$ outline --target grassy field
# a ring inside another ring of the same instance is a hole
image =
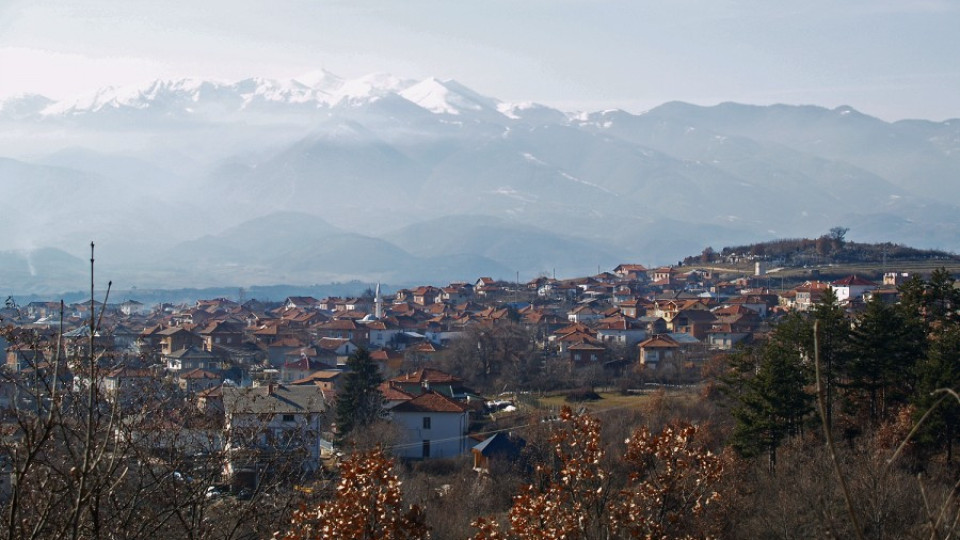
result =
[[[601,411],[616,408],[640,408],[645,406],[655,399],[659,399],[660,395],[659,390],[651,390],[640,393],[623,395],[619,392],[598,392],[602,399],[596,401],[574,402],[566,402],[564,394],[537,398],[539,409],[556,410],[565,405],[578,410],[582,405],[587,411]],[[698,389],[692,388],[666,391],[665,395],[669,398],[682,399],[696,395]]]

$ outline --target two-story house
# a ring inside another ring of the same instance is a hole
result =
[[[222,386],[223,399],[226,460],[225,473],[240,483],[254,485],[265,473],[284,468],[290,472],[316,470],[320,464],[321,449],[324,444],[322,436],[322,421],[328,408],[321,389],[313,385],[290,386],[269,384],[264,386],[242,388],[230,386]]]
[[[430,391],[403,402],[390,409],[390,416],[393,423],[399,427],[401,434],[401,442],[394,447],[397,455],[402,458],[415,459],[424,459],[434,457],[450,457],[460,455],[471,449],[466,435],[469,424],[469,410],[462,404],[436,392]]]

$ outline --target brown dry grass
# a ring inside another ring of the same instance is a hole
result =
[[[598,392],[602,399],[596,401],[578,402],[572,403],[565,401],[565,394],[540,397],[538,400],[540,409],[558,409],[565,405],[578,408],[582,405],[587,411],[596,412],[612,409],[639,409],[648,406],[655,399],[660,399],[659,391],[651,390],[642,393],[632,394],[623,394],[619,392]],[[693,389],[680,389],[666,392],[666,396],[671,399],[698,399],[697,390]]]

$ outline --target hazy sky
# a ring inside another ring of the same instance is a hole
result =
[[[773,0],[289,0],[0,0],[0,97],[31,91],[58,98],[108,85],[122,85],[187,76],[234,80],[254,76],[286,78],[322,68],[348,79],[379,71],[417,79],[431,76],[456,79],[482,93],[507,101],[536,101],[569,110],[591,110],[617,107],[638,112],[674,99],[707,105],[721,102],[814,104],[832,107],[845,104],[885,119],[922,118],[937,120],[960,117],[960,0],[809,0],[805,2]]]

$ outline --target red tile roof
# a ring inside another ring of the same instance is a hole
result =
[[[390,380],[400,383],[406,383],[415,382],[420,383],[424,382],[435,383],[457,383],[462,382],[462,379],[442,371],[430,368],[423,368],[413,372],[396,377]]]
[[[855,275],[853,275],[834,281],[831,285],[844,287],[857,286],[861,286],[876,287],[877,284],[868,280],[859,277]]]
[[[462,413],[467,410],[463,405],[435,392],[428,392],[414,398],[398,405],[390,411],[394,413],[401,412],[421,412],[442,413],[446,412],[453,413]]]

